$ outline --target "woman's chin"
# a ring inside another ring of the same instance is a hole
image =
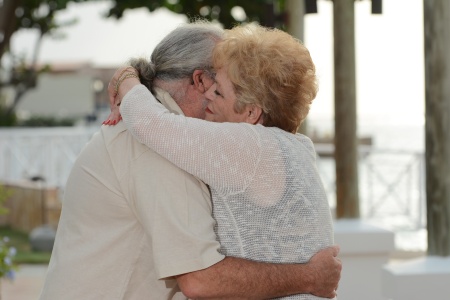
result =
[[[215,122],[214,115],[210,113],[206,112],[205,119],[206,121]]]

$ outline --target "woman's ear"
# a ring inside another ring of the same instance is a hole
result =
[[[246,108],[247,112],[247,122],[255,125],[256,124],[262,124],[263,120],[263,113],[262,108],[256,105],[252,104],[249,105],[248,104]]]

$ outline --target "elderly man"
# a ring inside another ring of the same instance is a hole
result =
[[[214,220],[211,216],[211,203],[208,188],[199,180],[178,168],[133,138],[123,124],[112,127],[104,126],[92,139],[77,159],[67,183],[62,213],[47,276],[40,299],[146,299],[231,298],[257,299],[278,297],[293,294],[310,293],[323,297],[333,297],[340,277],[341,263],[336,257],[338,249],[332,248],[321,251],[306,264],[267,264],[224,256],[218,252],[219,246],[214,233]],[[147,71],[154,76],[148,84],[160,102],[173,112],[199,118],[204,118],[204,93],[212,83],[208,73],[212,50],[217,40],[221,38],[222,30],[210,24],[196,23],[179,27],[167,36],[155,49],[152,55],[152,64]]]

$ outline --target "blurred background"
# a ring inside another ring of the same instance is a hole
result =
[[[118,20],[114,16],[106,17],[115,2],[109,1],[89,1],[78,3],[74,1],[68,1],[66,8],[54,12],[55,24],[65,24],[59,28],[52,29],[40,39],[40,31],[36,29],[20,29],[11,36],[9,51],[2,56],[3,79],[10,75],[12,64],[16,68],[22,63],[30,64],[36,63],[39,68],[49,67],[42,80],[53,73],[75,73],[81,69],[99,69],[114,68],[124,63],[132,56],[149,56],[157,42],[167,33],[179,24],[188,20],[186,16],[172,12],[164,7],[151,12],[146,8],[127,9]],[[421,0],[398,0],[384,1],[382,14],[371,14],[371,0],[355,1],[355,34],[358,116],[359,124],[424,125],[423,9]],[[304,43],[309,49],[317,67],[320,81],[320,91],[312,107],[309,120],[313,122],[332,123],[334,110],[333,95],[333,1],[318,0],[316,13],[307,13],[304,17]],[[55,117],[81,117],[81,112],[69,107],[64,111],[56,106],[64,99],[53,100],[52,107],[46,107],[39,111],[30,107],[39,91],[35,89],[23,98],[15,111],[21,120],[35,116],[53,113]],[[235,6],[231,11],[239,21],[249,18],[241,7]],[[85,108],[85,114],[97,113],[103,103],[96,103],[89,109]],[[103,91],[104,86],[95,80],[92,86],[94,92]],[[79,95],[78,105],[87,106],[87,95]],[[205,5],[204,15],[214,14],[214,7]],[[260,5],[259,10],[264,14],[264,6]],[[131,1],[144,3],[159,1]]]
[[[302,0],[247,1],[243,4],[236,1],[184,1],[180,0],[150,1],[30,1],[0,0],[0,181],[3,185],[0,196],[9,212],[0,217],[1,235],[11,236],[17,250],[16,263],[48,262],[49,250],[29,243],[33,229],[38,238],[38,244],[52,235],[57,225],[66,180],[72,164],[81,149],[108,114],[109,108],[105,89],[115,69],[132,57],[141,56],[149,57],[155,45],[169,32],[181,23],[189,22],[189,17],[200,16],[210,19],[227,29],[235,23],[256,21],[264,25],[283,29],[302,40],[310,52],[316,65],[319,81],[319,92],[302,131],[314,141],[318,154],[318,164],[332,209],[336,209],[336,181],[333,138],[335,134],[335,80],[333,24],[333,1],[325,0],[312,1]],[[425,106],[423,0],[394,0],[382,1],[358,0],[354,2],[356,94],[360,217],[394,232],[396,251],[421,255],[427,250],[424,175],[424,110]]]

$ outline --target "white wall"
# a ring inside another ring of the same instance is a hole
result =
[[[94,92],[92,87],[93,77],[83,74],[41,74],[38,79],[38,84],[36,89],[32,90],[25,95],[17,107],[17,111],[20,116],[39,115],[43,116],[64,117],[81,117],[94,112],[95,106]]]

